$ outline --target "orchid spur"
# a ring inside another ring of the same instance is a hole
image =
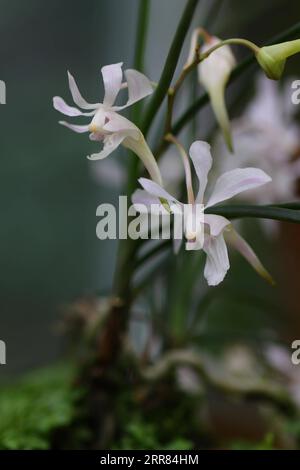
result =
[[[240,193],[264,185],[272,180],[263,170],[255,168],[236,169],[222,174],[217,180],[213,191],[205,204],[204,197],[208,181],[208,175],[212,166],[212,158],[209,144],[203,141],[196,141],[191,145],[189,153],[199,184],[197,196],[195,197],[192,185],[191,170],[188,155],[184,157],[186,180],[189,203],[198,204],[204,204],[204,240],[203,249],[207,256],[204,271],[204,275],[209,285],[215,286],[222,282],[230,266],[225,239],[229,243],[242,254],[259,274],[272,283],[272,278],[262,265],[252,249],[248,244],[234,229],[229,220],[222,216],[211,214],[207,209]],[[137,189],[132,199],[137,209],[142,205],[146,206],[151,212],[151,206],[159,204],[161,200],[167,201],[170,207],[184,205],[155,182],[145,178],[140,178],[139,181],[144,190]],[[200,249],[194,233],[195,240],[188,236],[187,250],[196,250]],[[203,230],[199,224],[196,230]]]
[[[222,131],[224,138],[229,150],[233,153],[233,146],[230,127],[230,123],[225,102],[225,89],[231,73],[236,64],[236,61],[229,45],[225,45],[221,48],[217,49],[213,52],[205,59],[198,64],[198,75],[199,81],[208,93],[214,113]],[[217,45],[221,43],[221,40],[217,37],[206,34],[205,37],[205,41],[201,52],[204,54]]]
[[[222,131],[228,149],[233,153],[233,146],[230,128],[230,123],[225,102],[225,89],[231,73],[237,63],[229,45],[217,37],[209,34],[204,28],[198,27],[193,32],[190,43],[190,48],[187,61],[184,67],[185,72],[197,64],[199,82],[208,93],[213,111],[217,121]],[[201,48],[198,42],[198,38],[202,39]]]
[[[87,156],[91,160],[104,159],[116,149],[120,144],[136,153],[141,159],[153,180],[160,184],[162,183],[159,169],[155,159],[140,129],[132,122],[118,112],[132,105],[152,93],[153,88],[147,77],[141,73],[135,70],[129,69],[125,71],[126,82],[122,82],[123,78],[122,63],[117,63],[102,67],[101,71],[104,85],[104,98],[102,103],[88,103],[82,96],[72,75],[68,71],[69,86],[73,99],[78,108],[69,106],[61,97],[55,96],[53,100],[54,109],[68,116],[73,117],[81,116],[92,117],[91,123],[83,125],[76,125],[60,120],[60,124],[78,133],[90,132],[90,140],[95,141],[103,142],[103,149],[98,153]],[[128,101],[123,106],[118,106],[114,104],[120,91],[123,88],[128,88]],[[84,112],[77,108],[88,111]]]

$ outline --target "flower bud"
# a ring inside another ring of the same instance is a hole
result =
[[[260,48],[256,56],[258,62],[264,71],[267,77],[271,79],[276,80],[280,79],[284,70],[286,59],[290,56],[300,52],[300,39],[292,41],[289,41]]]

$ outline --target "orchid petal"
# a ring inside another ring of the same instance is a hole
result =
[[[207,177],[212,165],[212,157],[210,151],[210,145],[203,141],[195,141],[191,146],[189,151],[191,159],[193,163],[199,182],[199,186],[198,193],[196,198],[196,202],[200,203],[203,201],[203,197],[207,184]]]
[[[226,233],[226,241],[232,245],[250,264],[258,274],[266,280],[272,285],[275,285],[274,281],[272,277],[264,267],[251,247],[246,241],[243,237],[241,237],[233,228]]]
[[[204,214],[204,223],[210,226],[210,234],[215,237],[219,236],[228,225],[230,225],[230,221],[227,219],[225,217],[213,214]]]
[[[82,115],[82,112],[78,109],[74,107],[72,107],[66,104],[66,103],[61,97],[57,96],[56,96],[54,97],[53,98],[53,107],[58,111],[68,116],[78,116]]]
[[[80,133],[84,133],[89,131],[89,126],[87,125],[77,125],[73,124],[63,121],[59,121],[59,125],[60,124],[74,131],[75,132]]]
[[[231,198],[236,195],[247,190],[256,188],[271,181],[271,179],[263,170],[248,167],[243,169],[239,168],[225,173],[218,178],[215,187],[206,207],[209,207]]]
[[[210,286],[215,286],[222,282],[230,266],[228,255],[227,247],[224,238],[222,234],[217,237],[207,237],[204,244],[203,248],[207,256],[204,271],[204,276]]]
[[[69,87],[74,101],[76,105],[83,109],[94,109],[98,108],[99,104],[100,103],[92,104],[87,102],[82,96],[79,90],[75,80],[73,76],[68,72]]]
[[[92,141],[96,141],[99,142],[103,141],[104,137],[104,135],[100,133],[94,132],[93,132],[89,135],[89,139]],[[89,125],[89,129],[90,131],[90,127]]]
[[[102,151],[96,154],[93,154],[87,157],[88,159],[93,160],[97,160],[106,158],[109,155],[120,145],[126,136],[124,134],[120,133],[121,134],[113,134],[105,137],[103,142],[104,144]]]
[[[165,199],[170,202],[174,202],[180,204],[181,206],[181,204],[176,198],[171,195],[158,184],[155,182],[149,179],[145,178],[139,178],[139,182],[144,189],[149,193],[154,196]]]
[[[132,105],[137,102],[149,95],[153,92],[153,87],[151,83],[147,77],[143,74],[137,71],[132,69],[125,70],[125,74],[127,81],[129,98],[126,104],[122,106],[115,107],[113,108],[117,110],[121,110],[127,107]]]
[[[113,111],[104,113],[104,117],[107,122],[101,126],[103,130],[108,131],[113,133],[117,133],[121,132],[137,140],[138,140],[141,135],[141,132],[136,125],[129,120],[123,116]]]
[[[144,205],[146,210],[142,212],[153,213],[168,213],[163,206],[160,201],[158,197],[154,196],[146,191],[144,190],[138,189],[133,193],[132,197],[132,201],[134,205]]]
[[[101,71],[103,79],[105,93],[103,103],[106,106],[112,106],[115,101],[118,94],[121,88],[122,82],[122,78],[123,74],[122,69],[123,62],[109,65],[102,67]]]
[[[88,113],[84,113],[78,109],[74,107],[69,106],[61,97],[57,96],[56,95],[53,99],[53,107],[58,111],[65,115],[73,117],[78,116],[90,116],[94,115],[95,111],[90,112]]]

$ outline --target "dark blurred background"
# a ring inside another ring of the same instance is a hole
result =
[[[0,105],[1,161],[1,227],[0,338],[7,342],[7,366],[0,368],[0,377],[47,363],[59,355],[61,341],[56,333],[56,325],[60,317],[61,306],[83,294],[110,291],[116,251],[116,242],[99,242],[96,237],[96,207],[102,202],[110,202],[116,199],[117,192],[96,182],[91,165],[99,165],[86,159],[90,144],[85,135],[77,135],[58,125],[59,115],[52,107],[52,96],[61,95],[71,104],[66,71],[70,70],[77,80],[83,95],[89,101],[97,100],[102,94],[100,66],[124,60],[126,67],[132,67],[136,19],[139,0],[53,0],[49,2],[34,0],[0,0],[0,78],[7,83],[7,105]],[[243,2],[236,0],[224,0],[218,14],[213,19],[212,31],[226,37],[246,37],[259,44],[300,20],[300,0],[276,0]],[[184,4],[183,0],[152,0],[150,28],[145,72],[153,80],[158,80],[162,66]],[[211,0],[202,0],[194,22],[199,24]],[[296,74],[299,56],[289,63],[288,73]],[[299,280],[295,255],[290,261],[291,269],[296,269],[296,289]],[[120,158],[127,155],[121,152]]]

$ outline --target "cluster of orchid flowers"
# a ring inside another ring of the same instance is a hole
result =
[[[151,207],[158,204],[172,212],[176,208],[182,208],[186,205],[196,208],[197,204],[204,205],[204,222],[185,233],[187,241],[185,249],[192,250],[203,249],[206,254],[206,261],[204,275],[209,285],[214,286],[222,282],[230,266],[226,242],[230,244],[244,256],[259,274],[272,283],[272,278],[263,266],[252,249],[244,239],[233,227],[230,221],[222,216],[213,214],[209,208],[229,199],[246,191],[254,190],[270,182],[272,178],[262,169],[250,167],[232,169],[224,173],[218,178],[210,196],[206,197],[208,177],[213,161],[208,143],[201,141],[193,141],[188,154],[180,143],[171,135],[165,136],[177,146],[183,161],[187,193],[187,203],[182,203],[166,191],[158,164],[141,131],[134,123],[120,114],[121,111],[151,94],[154,88],[146,76],[135,70],[127,69],[123,80],[122,62],[106,66],[101,69],[105,92],[103,102],[89,104],[82,96],[72,75],[68,73],[70,91],[77,107],[67,105],[61,97],[53,97],[54,108],[65,115],[72,117],[83,116],[92,117],[91,123],[84,125],[76,125],[63,121],[59,123],[78,133],[89,132],[91,141],[103,142],[103,150],[87,157],[92,160],[104,159],[121,145],[131,150],[141,159],[151,178],[140,178],[139,182],[143,189],[137,189],[131,197],[137,208],[141,203],[151,211]],[[241,39],[233,39],[222,41],[200,28],[195,30],[192,36],[190,53],[184,71],[197,65],[200,82],[209,94],[212,107],[228,148],[232,153],[233,147],[229,120],[224,97],[225,87],[236,62],[229,44],[243,44],[253,51],[259,64],[269,79],[279,79],[282,75],[286,58],[300,51],[300,40],[297,40],[260,48],[249,41]],[[121,89],[128,89],[128,101],[119,107],[115,103]],[[194,193],[193,180],[193,169],[198,181],[198,191]],[[204,243],[199,245],[197,231],[204,231]],[[198,37],[202,38],[201,49],[198,44]],[[176,253],[180,247],[178,243],[174,245]]]

